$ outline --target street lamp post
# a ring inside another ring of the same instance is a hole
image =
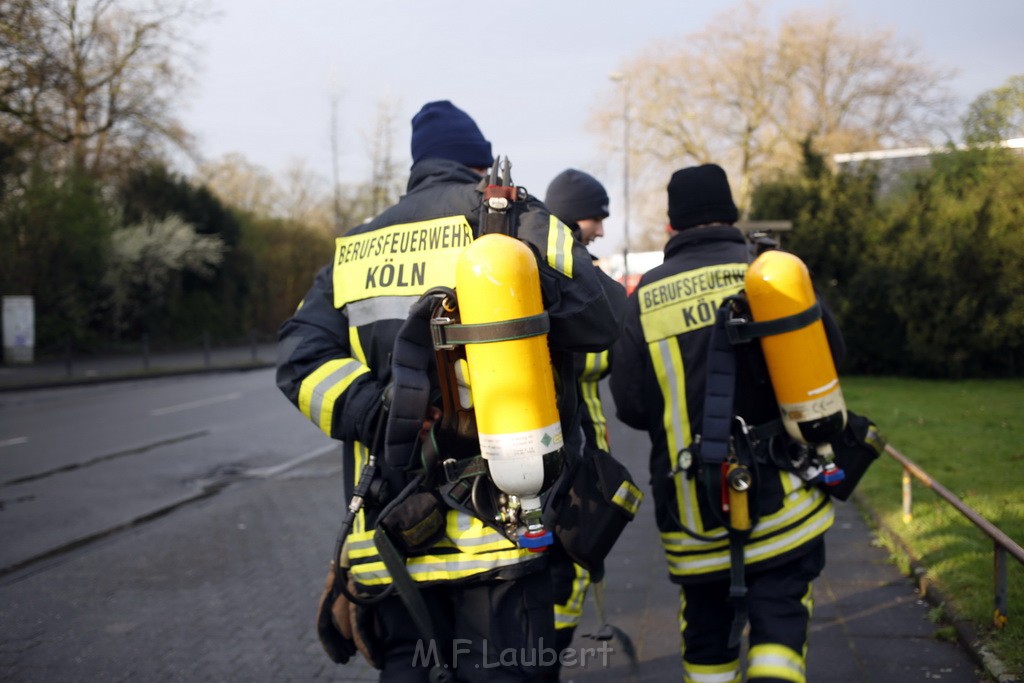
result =
[[[630,205],[630,192],[629,187],[630,171],[629,167],[630,153],[630,121],[629,108],[630,104],[629,89],[629,82],[624,74],[616,72],[609,75],[610,80],[623,84],[623,190],[624,196],[623,229],[624,235],[623,258],[623,267],[627,280],[629,275],[628,264],[628,257],[630,248],[629,233]]]

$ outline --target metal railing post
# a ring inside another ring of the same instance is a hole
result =
[[[912,479],[910,471],[904,467],[902,474],[902,511],[904,523],[909,524],[912,520]]]
[[[1010,554],[1024,566],[1024,549],[1006,534],[978,513],[912,461],[890,445],[885,446],[885,451],[903,466],[903,514],[906,521],[910,521],[910,476],[912,475],[963,515],[980,530],[994,541],[994,599],[995,603],[994,624],[996,628],[1002,628],[1008,621],[1008,605],[1006,579],[1006,554]]]
[[[994,547],[994,574],[995,600],[994,625],[998,628],[1004,627],[1008,620],[1007,568],[1006,563],[1006,550],[996,541]]]

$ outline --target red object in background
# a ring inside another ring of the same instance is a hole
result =
[[[636,288],[642,275],[643,274],[629,274],[615,278],[616,281],[623,285],[626,290],[627,296],[631,294]]]

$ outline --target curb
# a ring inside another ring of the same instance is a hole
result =
[[[222,372],[240,372],[270,368],[275,366],[274,362],[257,360],[206,366],[191,366],[179,368],[160,368],[142,369],[98,375],[66,377],[54,376],[20,382],[0,383],[0,393],[9,392],[72,387],[87,385],[144,379]]]

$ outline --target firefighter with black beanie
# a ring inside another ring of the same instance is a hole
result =
[[[725,299],[742,291],[750,252],[743,234],[735,225],[739,216],[724,169],[711,163],[675,171],[668,185],[669,238],[663,264],[647,272],[628,301],[626,329],[613,348],[616,359],[610,382],[618,418],[631,427],[649,432],[651,443],[650,467],[657,522],[671,580],[680,585],[680,617],[683,664],[687,681],[741,681],[739,636],[744,622],[749,618],[749,648],[745,681],[805,681],[805,656],[812,601],[811,584],[825,566],[824,534],[834,521],[829,494],[770,462],[756,464],[756,497],[748,502],[755,522],[744,536],[738,559],[730,552],[731,542],[720,513],[722,499],[712,501],[699,458],[708,374],[708,351],[717,309]],[[778,421],[779,411],[770,386],[738,359],[735,410],[750,426]],[[843,352],[838,331],[826,312],[826,325],[834,354]],[[747,593],[741,602],[730,596],[736,570]]]

